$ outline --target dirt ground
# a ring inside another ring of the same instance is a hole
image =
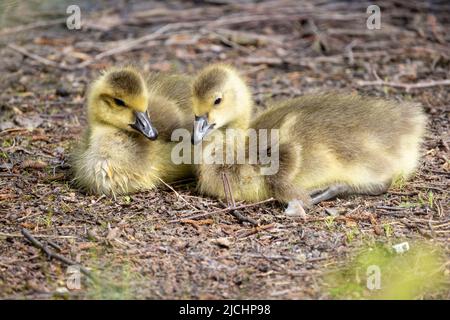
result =
[[[331,290],[338,285],[327,281],[327,276],[348,265],[360,251],[377,246],[388,248],[397,243],[426,243],[439,253],[437,273],[444,275],[434,290],[413,294],[414,298],[449,299],[450,240],[449,186],[450,168],[449,156],[450,102],[450,6],[446,1],[381,1],[381,30],[369,30],[366,25],[368,2],[294,1],[217,1],[102,1],[95,5],[80,1],[82,30],[69,30],[65,25],[67,3],[63,1],[10,1],[0,4],[0,289],[0,298],[67,299],[107,298],[200,299],[291,299],[372,298],[363,281],[356,282],[362,290],[353,292]],[[79,137],[86,123],[85,94],[87,86],[102,68],[119,63],[134,62],[146,70],[184,72],[192,74],[208,62],[227,61],[242,70],[252,87],[258,108],[263,108],[268,100],[294,97],[304,93],[340,90],[421,103],[429,118],[428,133],[424,143],[422,163],[413,179],[390,188],[387,194],[378,197],[354,196],[323,203],[311,210],[306,218],[285,216],[283,205],[273,202],[247,206],[242,213],[260,222],[258,227],[240,222],[226,211],[216,212],[225,206],[216,200],[196,194],[194,180],[172,184],[177,193],[167,188],[112,199],[84,194],[72,187],[67,160],[71,146]],[[68,279],[75,274],[57,259],[50,259],[22,236],[23,227],[53,252],[78,262],[100,281],[92,282],[83,274],[79,290],[67,290]],[[202,213],[211,213],[197,219],[188,217]]]

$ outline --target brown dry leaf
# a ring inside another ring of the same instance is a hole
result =
[[[68,38],[48,38],[44,36],[43,37],[39,37],[34,40],[33,42],[36,44],[41,45],[60,46],[65,46],[70,44],[74,41],[72,39]]]
[[[206,219],[202,220],[183,220],[188,223],[192,223],[192,222],[196,224],[197,225],[206,225],[213,224],[214,222],[214,220],[210,219]]]
[[[65,174],[63,173],[57,173],[59,174],[52,175],[48,175],[45,179],[45,181],[49,182],[53,181],[57,181],[62,180],[65,178]]]
[[[0,194],[0,201],[9,200],[13,199],[17,197],[17,195],[10,193],[6,193],[4,194]]]
[[[192,45],[197,43],[198,41],[199,36],[194,36],[190,34],[176,34],[171,36],[165,41],[165,45]]]
[[[92,248],[97,246],[97,244],[96,243],[88,242],[83,242],[78,245],[78,249],[80,250],[84,250]]]
[[[39,160],[34,160],[28,159],[24,161],[23,161],[21,165],[23,169],[29,168],[38,170],[41,169],[46,168],[48,164],[46,162]]]
[[[356,227],[357,225],[357,223],[353,220],[349,218],[348,218],[345,220],[346,226],[351,227]]]
[[[377,221],[375,217],[373,216],[375,215],[369,215],[369,218],[374,230],[375,234],[380,235],[383,233],[380,227],[379,226]]]
[[[77,51],[71,51],[69,54],[73,57],[83,61],[91,60],[92,59],[91,56],[85,53]]]
[[[102,70],[107,68],[111,66],[111,64],[106,62],[100,62],[96,63],[92,63],[88,66],[92,69],[97,70]],[[76,101],[75,99],[74,102]]]
[[[44,141],[48,142],[49,140],[49,138],[45,135],[40,134],[38,135],[33,135],[31,139],[33,140],[31,141]]]
[[[28,229],[33,229],[37,226],[35,224],[27,222],[24,222],[19,225],[22,227]]]
[[[243,232],[243,233],[238,236],[240,238],[244,238],[255,234],[261,231],[270,229],[274,227],[275,227],[275,223],[270,223],[270,224],[259,226],[257,226],[248,231]]]

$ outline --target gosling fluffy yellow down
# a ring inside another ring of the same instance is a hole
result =
[[[73,175],[75,184],[89,193],[111,195],[126,194],[151,189],[162,183],[177,180],[192,175],[192,166],[188,164],[175,165],[171,160],[171,151],[173,145],[170,141],[171,132],[177,128],[192,128],[191,103],[191,82],[188,78],[180,76],[155,74],[145,75],[133,67],[123,67],[107,69],[89,88],[87,105],[88,126],[81,141],[74,150],[71,157]]]
[[[258,164],[239,164],[231,165],[201,164],[197,167],[198,187],[201,193],[225,199],[222,183],[223,172],[228,175],[233,195],[236,200],[256,201],[274,197],[282,202],[300,199],[305,205],[318,203],[340,195],[357,193],[375,195],[385,192],[396,179],[409,177],[417,167],[420,156],[420,146],[425,131],[426,119],[420,107],[411,103],[401,103],[349,94],[334,94],[306,95],[298,98],[275,103],[264,112],[251,121],[253,103],[249,89],[245,82],[233,67],[218,64],[206,67],[196,78],[193,85],[193,109],[195,116],[193,143],[199,143],[206,137],[213,137],[216,132],[228,129],[279,129],[279,171],[273,175],[261,175]]]

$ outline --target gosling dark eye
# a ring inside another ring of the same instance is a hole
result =
[[[125,106],[125,102],[124,101],[120,99],[114,98],[114,101],[116,105],[123,107]]]
[[[216,98],[214,102],[214,105],[219,105],[221,103],[222,99],[223,98],[218,97],[220,98]]]

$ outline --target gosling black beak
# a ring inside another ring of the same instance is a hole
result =
[[[194,124],[193,133],[191,139],[192,144],[196,145],[197,144],[202,141],[205,136],[214,128],[215,124],[208,124],[207,115],[202,115],[204,116],[195,116],[195,120]]]
[[[134,112],[136,119],[134,124],[130,124],[130,126],[142,134],[147,138],[151,140],[155,140],[158,136],[158,133],[156,129],[151,122],[151,121],[147,113],[148,112],[138,112],[136,111]]]

